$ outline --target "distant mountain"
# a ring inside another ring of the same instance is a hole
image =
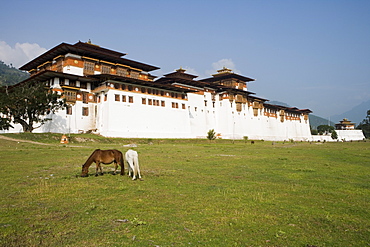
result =
[[[310,125],[312,129],[317,129],[318,126],[322,125],[326,125],[335,126],[335,123],[333,122],[318,116],[311,114],[309,116]]]
[[[313,129],[317,129],[318,126],[323,125],[327,125],[334,126],[335,124],[334,122],[330,121],[327,120],[329,119],[325,119],[321,117],[311,114],[309,114],[309,119],[311,128]],[[268,103],[270,104],[283,106],[288,107],[292,107],[287,104],[283,102],[277,101],[269,101]]]
[[[12,66],[7,65],[2,61],[0,61],[0,87],[2,86],[13,85],[26,79],[29,78],[29,74],[26,72],[21,71],[17,69]]]
[[[266,103],[274,105],[278,105],[288,107],[292,107],[290,106],[286,103],[278,101],[269,101]]]
[[[356,106],[349,111],[346,112],[338,115],[331,116],[331,120],[335,121],[337,123],[344,118],[346,118],[357,125],[366,117],[368,109],[369,111],[370,109],[370,100],[365,102],[364,102]]]

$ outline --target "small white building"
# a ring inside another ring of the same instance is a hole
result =
[[[125,54],[100,47],[90,43],[79,42],[74,45],[63,43],[51,49],[20,68],[27,71],[31,74],[30,80],[46,83],[54,90],[62,92],[68,105],[67,109],[59,111],[51,116],[52,120],[34,132],[78,133],[91,131],[109,137],[154,138],[204,138],[210,129],[214,129],[219,138],[234,139],[241,139],[246,136],[250,139],[311,141],[310,127],[308,115],[312,112],[308,109],[300,109],[268,104],[268,100],[258,97],[254,93],[247,90],[247,83],[255,80],[244,76],[236,74],[227,68],[223,68],[209,78],[196,80],[196,76],[188,74],[181,68],[158,79],[149,73],[160,68],[124,58]],[[18,126],[12,130],[18,132],[22,129]]]
[[[335,124],[335,128],[338,136],[338,140],[343,141],[352,141],[363,140],[366,138],[365,137],[362,130],[356,130],[355,127],[355,123],[352,122],[345,118],[344,119],[340,121],[340,123]]]
[[[338,141],[343,141],[341,142],[350,141],[358,141],[363,140],[366,138],[365,137],[362,130],[356,130],[355,127],[355,123],[353,123],[347,119],[346,118],[342,120],[341,119],[340,123],[335,124],[335,131],[337,134],[337,139],[333,139],[331,136],[331,133],[327,133],[323,135],[313,135],[312,138],[313,141],[321,141],[319,142],[327,141],[331,142]]]

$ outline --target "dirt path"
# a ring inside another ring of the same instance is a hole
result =
[[[20,142],[24,142],[40,145],[52,145],[50,144],[42,143],[33,141],[27,140],[16,139],[8,137],[1,135],[0,136],[0,140],[2,139],[10,141]]]
[[[61,146],[66,144],[62,144],[56,143],[50,144],[38,142],[27,140],[17,139],[4,136],[0,134],[0,142],[2,139],[5,140],[17,142],[21,142],[30,143],[38,145],[42,145],[55,146]],[[88,146],[84,146],[72,145],[68,145],[67,143],[68,147],[90,147]]]

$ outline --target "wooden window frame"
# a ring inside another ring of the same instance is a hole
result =
[[[72,106],[71,105],[67,105],[66,108],[66,114],[68,115],[72,115],[73,114],[72,110]]]
[[[87,83],[85,82],[80,82],[80,88],[85,89],[87,89]]]
[[[115,101],[120,101],[120,95],[118,94],[113,95],[115,96]]]
[[[87,107],[82,107],[82,116],[88,116],[89,114],[89,108]]]
[[[101,74],[110,74],[111,70],[111,66],[105,65],[101,65]]]
[[[84,66],[83,71],[84,75],[94,75],[95,67],[95,63],[90,61],[84,61]]]

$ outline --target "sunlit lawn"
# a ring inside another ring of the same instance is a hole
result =
[[[92,135],[82,137],[87,140],[63,145],[58,143],[58,135],[12,135],[16,138],[36,139],[52,145],[39,145],[28,143],[0,140],[1,195],[0,212],[0,242],[2,246],[300,246],[370,246],[370,142],[324,143],[276,143],[256,141],[253,146],[250,142],[218,140],[211,143],[206,140],[133,140],[96,138]],[[105,176],[94,177],[95,165],[90,166],[90,176],[86,178],[79,177],[82,165],[94,149],[116,148],[124,152],[129,148],[122,145],[137,142],[137,148],[144,181],[132,181],[127,176],[111,175],[114,165],[104,166]]]

